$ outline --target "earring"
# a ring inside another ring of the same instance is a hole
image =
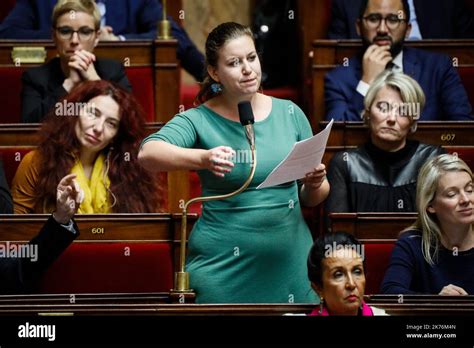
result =
[[[222,85],[218,83],[214,83],[211,85],[211,89],[214,94],[216,94],[222,92]]]
[[[324,301],[323,297],[320,297],[320,299],[319,312],[317,313],[322,314],[323,312],[324,305]]]

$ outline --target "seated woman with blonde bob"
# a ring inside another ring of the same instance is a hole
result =
[[[364,258],[363,245],[352,235],[344,232],[326,233],[316,240],[310,250],[307,262],[308,276],[313,288],[318,294],[320,298],[320,306],[313,311],[309,316],[330,316],[334,315],[347,316],[362,316],[387,315],[382,309],[369,306],[363,300],[366,281],[364,270]]]
[[[156,212],[159,206],[159,195],[157,180],[141,167],[137,160],[138,147],[144,135],[145,118],[141,108],[133,96],[110,82],[102,80],[86,82],[74,89],[62,103],[67,106],[68,116],[58,117],[52,111],[39,130],[39,147],[24,157],[13,180],[12,191],[15,213],[51,213],[54,209],[56,200],[55,189],[62,177],[68,174],[76,174],[78,183],[85,193],[77,213],[91,214],[102,213],[147,213]]]
[[[425,104],[425,95],[419,84],[408,75],[388,71],[380,74],[372,84],[364,100],[364,111],[362,116],[368,127],[368,141],[355,149],[350,149],[337,153],[329,163],[328,178],[332,188],[326,203],[326,212],[412,212],[416,211],[415,198],[417,174],[422,165],[429,159],[445,152],[441,147],[421,143],[415,140],[408,139],[409,134],[416,131],[418,119]]]
[[[418,176],[417,197],[418,218],[415,223],[402,233],[393,250],[390,264],[381,287],[383,293],[392,294],[421,294],[458,295],[474,295],[474,210],[473,173],[466,163],[456,156],[446,154],[434,158],[426,163],[422,168]]]

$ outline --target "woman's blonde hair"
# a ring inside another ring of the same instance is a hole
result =
[[[52,17],[52,24],[53,28],[56,28],[57,22],[60,16],[64,15],[66,13],[71,13],[71,15],[75,12],[81,12],[86,13],[92,16],[94,19],[95,30],[99,30],[100,28],[101,15],[95,0],[59,0],[55,6],[53,10]]]
[[[406,230],[414,229],[422,231],[422,249],[423,255],[428,264],[433,265],[436,261],[438,252],[440,247],[440,243],[442,232],[436,214],[428,213],[428,208],[432,203],[436,195],[439,179],[448,172],[465,172],[469,174],[472,180],[474,174],[466,163],[455,155],[444,154],[433,158],[426,162],[422,167],[419,173],[417,181],[416,201],[418,217],[415,223]]]
[[[371,85],[364,99],[364,110],[362,113],[362,117],[365,122],[367,122],[370,111],[378,93],[385,86],[400,93],[401,98],[405,106],[403,115],[409,117],[412,123],[411,130],[412,133],[416,131],[417,125],[417,121],[425,105],[425,95],[420,85],[412,78],[406,74],[389,71],[385,71],[380,74],[377,77]]]

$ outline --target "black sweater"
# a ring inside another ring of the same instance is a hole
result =
[[[404,148],[395,152],[387,152],[380,149],[369,142],[358,148],[337,153],[331,161],[328,170],[328,177],[331,187],[331,191],[326,203],[326,212],[416,212],[416,184],[418,173],[422,165],[429,159],[445,152],[441,147],[423,144],[416,141],[408,140]]]

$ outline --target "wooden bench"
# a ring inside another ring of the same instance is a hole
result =
[[[80,232],[79,236],[52,265],[43,278],[40,293],[62,293],[73,294],[77,293],[132,292],[156,292],[169,291],[173,286],[174,271],[179,260],[179,252],[181,216],[170,214],[127,214],[87,215],[83,214],[75,217]],[[36,215],[0,215],[0,244],[23,243],[32,239],[40,230],[49,216],[42,214]],[[197,218],[197,215],[190,215],[188,219],[188,234]]]
[[[376,294],[380,292],[380,286],[389,264],[392,251],[396,240],[398,239],[400,232],[409,226],[415,221],[417,213],[329,213],[330,223],[332,232],[339,231],[343,231],[354,235],[364,246],[364,253],[366,280],[366,294]]]
[[[470,167],[474,169],[474,139],[471,134],[474,134],[474,122],[447,121],[441,122],[420,122],[416,132],[409,135],[409,139],[417,140],[424,143],[441,146],[449,153],[458,154]],[[361,145],[368,141],[369,137],[368,127],[362,122],[334,122],[323,159],[323,163],[328,165],[335,153],[356,147]],[[319,129],[325,128],[328,122],[319,122]]]
[[[28,295],[0,296],[0,315],[4,316],[15,315],[69,316],[94,315],[115,316],[119,315],[182,316],[280,316],[288,314],[304,315],[309,313],[318,306],[314,304],[195,304],[188,303],[176,304],[170,304],[169,294],[164,293],[136,294],[87,294],[75,296],[75,303],[71,303],[71,297],[67,295]],[[451,315],[470,316],[474,314],[474,296],[456,297],[407,295],[403,297],[403,303],[400,303],[400,296],[371,295],[366,297],[366,303],[385,310],[390,315],[407,315],[411,316],[428,315],[436,316]]]

